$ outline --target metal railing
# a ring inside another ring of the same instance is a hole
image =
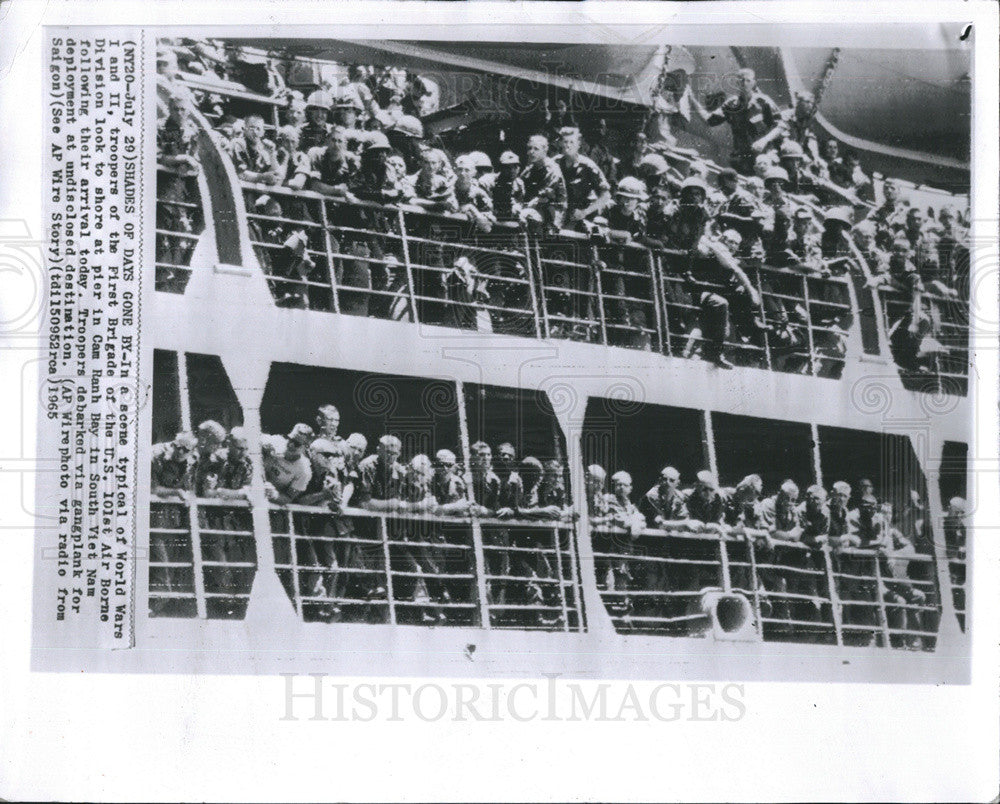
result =
[[[149,528],[150,541],[149,582],[150,616],[213,619],[243,619],[257,569],[256,544],[249,505],[246,501],[196,498],[189,502],[156,498],[151,500]]]
[[[432,213],[412,207],[340,202],[317,194],[267,186],[243,184],[253,245],[279,305],[535,337],[557,338],[692,357],[704,344],[700,322],[700,305],[686,275],[691,268],[689,255],[615,241],[599,241],[570,231],[539,238],[510,223],[496,223],[485,233],[463,215]],[[846,340],[855,315],[847,278],[812,276],[789,270],[747,265],[763,301],[762,311],[755,310],[737,289],[719,286],[716,290],[730,299],[731,334],[725,352],[738,364],[825,377],[840,377],[846,357]],[[284,243],[296,231],[305,234],[305,252],[294,255]]]
[[[190,278],[192,254],[205,227],[205,216],[196,176],[183,174],[162,166],[157,166],[157,177],[155,268],[155,286],[158,291],[182,294]]]
[[[969,357],[969,302],[952,296],[943,296],[925,289],[921,293],[922,318],[913,332],[911,327],[913,304],[912,295],[893,288],[880,288],[879,296],[890,347],[904,383],[922,391],[966,395],[968,387]]]
[[[749,601],[755,633],[763,640],[934,650],[940,610],[931,556],[852,549],[813,549],[800,543],[772,540],[768,546],[762,532],[728,533],[649,529],[633,535],[620,528],[594,526],[591,530],[598,590],[617,632],[696,636],[708,634],[712,615],[700,604],[707,590],[740,594]]]
[[[337,514],[320,507],[294,505],[270,506],[271,533],[278,575],[300,617],[308,621],[460,626],[510,629],[579,631],[584,629],[573,526],[565,523],[502,521],[431,515],[412,516],[349,508]]]

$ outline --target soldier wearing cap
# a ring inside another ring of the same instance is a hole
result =
[[[355,432],[350,434],[345,441],[347,448],[345,455],[345,465],[349,471],[356,470],[361,461],[364,459],[368,444],[367,438],[363,434]]]
[[[698,528],[704,526],[708,529],[718,529],[724,524],[725,514],[725,500],[720,493],[717,479],[711,471],[704,470],[697,473],[695,485],[685,493],[685,503],[692,526]]]
[[[739,175],[734,168],[724,168],[718,175],[718,188],[724,199],[718,214],[720,225],[735,229],[743,239],[743,252],[748,255],[753,251],[753,245],[759,243],[761,228],[761,207],[755,196],[740,186]]]
[[[440,149],[430,148],[423,151],[421,167],[418,173],[411,178],[415,196],[409,203],[434,212],[455,212],[458,208],[452,185],[446,173],[446,156]]]
[[[492,192],[493,185],[496,179],[492,161],[488,155],[481,151],[472,151],[468,155],[474,167],[476,183],[481,187],[489,194]]]
[[[773,130],[780,114],[777,104],[758,90],[754,71],[745,68],[738,71],[737,77],[739,89],[737,94],[728,98],[719,108],[709,113],[706,120],[710,127],[728,123],[731,129],[733,145],[731,157],[731,165],[746,176],[752,172],[754,155],[754,144],[764,133]]]
[[[797,207],[792,214],[792,230],[789,239],[789,251],[798,264],[817,270],[821,269],[822,257],[821,240],[813,230],[815,221],[808,209],[804,207]]]
[[[301,148],[307,153],[310,148],[323,146],[327,139],[330,127],[329,120],[330,109],[333,105],[333,99],[329,93],[323,90],[316,90],[309,95],[306,101],[305,110],[306,122],[302,127],[300,133],[300,140]]]
[[[562,153],[555,159],[561,170],[566,187],[567,199],[567,224],[579,229],[583,221],[590,220],[608,207],[611,202],[610,185],[593,160],[581,154],[581,137],[579,129],[575,127],[563,127],[559,132]]]
[[[680,474],[673,466],[666,466],[661,471],[657,484],[648,490],[640,502],[640,509],[647,519],[660,528],[672,523],[689,519],[683,492],[680,491]]]
[[[636,535],[646,526],[645,518],[639,509],[630,499],[633,488],[633,481],[631,475],[623,470],[614,473],[611,478],[612,492],[609,502],[612,519],[615,525],[622,527]]]
[[[534,135],[529,138],[527,145],[527,164],[520,175],[524,190],[524,200],[520,213],[521,219],[526,222],[533,221],[551,229],[562,229],[567,207],[567,191],[561,168],[555,160],[548,156],[548,139],[542,135]]]
[[[520,158],[512,151],[505,151],[500,157],[499,171],[493,183],[491,192],[494,214],[499,221],[509,221],[518,219],[524,198],[524,185],[519,175],[520,167]]]
[[[308,190],[351,200],[350,185],[360,169],[360,160],[348,149],[346,132],[341,126],[331,126],[325,144],[310,149],[308,153],[309,173]]]

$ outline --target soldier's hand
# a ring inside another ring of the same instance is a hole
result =
[[[505,507],[497,510],[496,514],[496,518],[500,519],[504,519],[513,518],[515,511],[511,508]]]

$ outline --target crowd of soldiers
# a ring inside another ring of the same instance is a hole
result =
[[[668,582],[672,591],[690,586],[694,590],[713,583],[697,571],[668,574],[646,571],[641,556],[650,548],[655,556],[657,541],[642,540],[648,529],[671,533],[710,533],[753,544],[758,565],[790,564],[811,571],[822,565],[817,551],[829,551],[836,571],[862,573],[855,550],[874,551],[883,569],[882,597],[889,605],[890,626],[918,632],[932,630],[921,609],[928,601],[927,593],[913,581],[929,579],[926,566],[911,565],[906,558],[918,555],[918,545],[927,549],[926,506],[916,490],[897,508],[891,501],[878,499],[871,479],[860,480],[855,491],[846,481],[835,481],[828,490],[819,484],[810,485],[801,499],[799,485],[787,478],[773,495],[763,496],[763,480],[758,474],[748,475],[733,487],[720,487],[715,475],[707,469],[698,473],[692,486],[682,490],[680,473],[672,466],[663,467],[656,484],[643,495],[638,505],[632,500],[634,482],[626,470],[613,473],[609,493],[605,468],[595,464],[587,468],[585,481],[591,527],[624,531],[624,538],[610,543],[613,557],[598,563],[598,582],[603,591],[621,593],[619,607],[627,618],[634,606],[627,592],[669,591],[657,588]],[[788,620],[814,619],[819,616],[820,589],[814,577],[769,570],[760,573],[761,588],[743,587],[746,592],[756,591],[762,596],[764,613]],[[847,580],[840,593],[873,604],[854,616],[854,624],[876,623],[874,585]],[[949,502],[950,529],[958,531],[966,505],[958,496]],[[919,634],[908,634],[903,641],[912,647],[921,644]],[[804,612],[796,597],[808,599]]]
[[[641,130],[620,154],[610,147],[606,120],[567,110],[565,102],[539,120],[532,114],[511,123],[532,128],[523,153],[448,150],[438,135],[426,135],[421,117],[427,114],[431,83],[405,70],[352,65],[338,85],[324,84],[307,96],[284,87],[273,64],[259,55],[266,65],[226,72],[215,57],[215,76],[272,75],[267,92],[285,99],[277,129],[255,114],[241,119],[215,113],[218,142],[230,154],[239,177],[250,184],[314,191],[335,200],[371,202],[465,215],[477,229],[488,233],[497,221],[515,222],[542,232],[573,230],[620,242],[634,242],[689,255],[685,289],[701,311],[700,331],[706,343],[702,356],[728,368],[721,346],[729,335],[731,303],[760,308],[759,291],[741,267],[753,261],[817,276],[852,274],[868,285],[895,288],[909,300],[906,313],[888,324],[897,358],[907,369],[928,370],[935,357],[949,350],[940,341],[940,305],[967,288],[969,212],[948,206],[925,211],[907,201],[899,183],[888,178],[878,191],[853,154],[832,138],[819,143],[813,122],[817,106],[810,93],[797,92],[792,108],[782,109],[758,88],[752,70],[739,70],[737,94],[704,105],[689,91],[686,104],[710,126],[727,125],[733,137],[732,166],[718,170],[668,138],[653,141]],[[180,73],[207,75],[202,51],[192,44],[161,49],[158,71],[173,90],[161,116],[158,140],[161,164],[186,167],[195,159],[188,110],[218,105],[219,98],[204,88],[193,93],[177,78]],[[272,217],[294,218],[302,214],[296,203],[275,193],[257,200]],[[306,236],[301,231],[282,231],[291,249]]]
[[[491,446],[481,440],[471,445],[468,471],[452,449],[440,448],[432,458],[423,453],[401,461],[402,442],[390,433],[378,439],[374,452],[368,455],[368,439],[360,433],[339,436],[340,414],[333,404],[320,407],[313,426],[299,422],[285,435],[264,435],[261,446],[265,497],[275,505],[308,505],[338,516],[355,509],[397,514],[467,517],[473,515],[503,523],[557,522],[571,520],[563,462],[526,456],[518,460],[513,444],[499,443],[495,460]],[[250,499],[251,467],[246,436],[242,426],[227,430],[211,419],[200,424],[195,435],[186,432],[153,447],[151,482],[153,495],[160,500]],[[304,569],[300,584],[306,597],[336,601],[347,595],[362,599],[384,599],[386,587],[371,574],[345,578],[353,569],[368,573],[380,562],[351,543],[355,528],[348,516],[326,517],[325,537],[299,539],[297,565]],[[496,543],[490,566],[499,579],[487,586],[495,603],[533,605],[539,609],[531,622],[552,624],[542,610],[552,608],[552,591],[537,581],[539,577],[552,578],[555,571],[544,544],[536,552],[522,549],[535,539],[529,527],[521,540],[502,528],[492,533]],[[421,578],[410,590],[413,599],[426,601],[428,608],[421,612],[424,622],[447,620],[447,612],[436,605],[453,602],[454,584],[435,582],[433,576],[449,572],[444,548],[415,546],[403,551],[403,570]],[[422,538],[444,541],[438,530],[422,535],[402,528],[399,538],[420,543]],[[227,561],[225,540],[220,543],[218,560]],[[339,608],[333,603],[325,609],[330,617],[339,615]],[[176,527],[183,522],[160,522],[155,527]],[[163,563],[171,558],[158,552],[155,558]],[[226,524],[206,521],[214,530]]]

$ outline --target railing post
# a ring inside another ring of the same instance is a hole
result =
[[[390,552],[388,541],[389,541],[387,521],[385,516],[377,517],[379,537],[382,544],[385,565],[386,583],[386,589],[389,623],[394,626],[397,622],[396,615],[395,602]]]
[[[608,345],[606,318],[604,304],[603,283],[601,273],[601,268],[602,262],[597,248],[594,244],[590,246],[591,265],[594,282],[594,286],[596,293],[596,301],[598,309],[601,335],[601,343],[606,346]]]
[[[570,631],[569,616],[569,611],[567,603],[564,573],[562,563],[561,535],[561,531],[558,525],[552,527],[553,543],[555,551],[555,558],[557,566],[557,575],[559,586],[560,602],[562,610],[563,626],[563,631]]]
[[[772,370],[772,361],[769,332],[767,319],[766,306],[764,296],[760,267],[756,267],[754,271],[756,278],[757,289],[760,302],[761,321],[764,327],[763,331],[764,341],[765,364],[768,370]]]
[[[720,558],[720,566],[722,577],[723,590],[727,593],[732,593],[732,585],[730,573],[730,568],[728,554],[728,550],[725,538],[720,535],[718,543]]]
[[[718,471],[717,460],[714,442],[714,434],[711,410],[702,410],[701,424],[702,432],[702,438],[705,449],[705,456],[708,462],[709,470],[718,477]]]
[[[408,297],[410,302],[414,323],[419,323],[419,317],[414,287],[414,282],[405,217],[402,207],[397,207],[398,218],[400,229],[401,243],[407,280]]]
[[[657,354],[663,354],[666,342],[664,325],[665,307],[660,305],[662,296],[660,287],[661,283],[658,270],[659,265],[658,260],[651,249],[644,248],[647,258],[647,266],[650,276],[650,288],[656,324],[657,340]]]
[[[331,241],[331,233],[329,224],[326,199],[320,197],[319,201],[321,212],[321,218],[324,234],[325,249],[327,257],[328,272],[332,295],[333,312],[340,313],[339,296],[339,286],[334,265],[333,252]]]
[[[207,619],[207,608],[205,594],[203,557],[201,549],[200,530],[197,501],[193,500],[187,503],[189,522],[190,539],[192,551],[194,586],[196,601],[197,617],[201,619]]]
[[[488,591],[486,581],[487,567],[480,523],[476,517],[471,517],[471,531],[475,561],[475,571],[480,617],[482,627],[489,629],[491,625],[488,602]],[[470,440],[468,430],[468,421],[463,382],[459,379],[456,383],[456,398],[458,403],[460,438],[465,464],[466,493],[469,504],[476,505],[469,465],[470,451]]]
[[[843,624],[842,620],[843,614],[840,599],[839,592],[837,588],[831,553],[830,549],[822,549],[826,577],[827,581],[836,641],[837,646],[843,646]]]
[[[815,483],[822,486],[823,482],[819,433],[817,422],[810,422],[812,445],[811,455],[812,453]]]
[[[888,648],[892,647],[886,607],[884,596],[879,554],[876,553],[873,558],[874,568],[874,575],[876,583],[876,592],[878,607],[880,626],[884,641],[884,647]]]
[[[526,231],[522,230],[520,234],[523,244],[525,263],[526,280],[528,285],[532,308],[536,337],[543,338],[542,320],[535,283],[532,256],[532,248]],[[546,319],[544,331],[545,333],[544,337],[548,337],[547,318]]]
[[[760,599],[760,582],[758,574],[755,551],[754,538],[749,534],[745,534],[748,548],[748,559],[750,566],[750,570],[752,589],[752,598],[755,616],[757,633],[763,640],[763,626]]]
[[[529,242],[529,253],[535,255],[529,270],[531,274],[529,278],[534,289],[535,273],[537,269],[538,292],[540,301],[539,310],[536,310],[536,315],[540,311],[543,324],[543,337],[547,339],[551,337],[550,330],[544,273],[540,249],[537,239],[533,237]]]
[[[296,531],[293,512],[286,509],[288,517],[288,530],[290,542],[289,558],[291,565],[291,574],[293,589],[294,606],[299,618],[304,618],[302,599],[298,547],[298,535]]]
[[[810,367],[810,373],[813,377],[818,375],[817,358],[815,350],[815,346],[813,328],[813,317],[808,286],[808,277],[801,277],[802,289],[802,296],[805,305],[806,319],[806,326],[808,339]]]

